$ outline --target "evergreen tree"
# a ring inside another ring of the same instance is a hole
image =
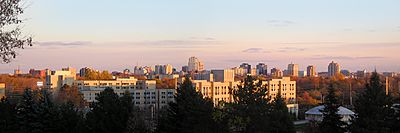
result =
[[[358,95],[354,105],[356,114],[355,118],[353,119],[351,129],[353,133],[363,133],[367,132],[376,133],[388,132],[388,127],[387,118],[389,115],[390,108],[392,105],[390,96],[386,96],[384,89],[384,87],[381,82],[378,73],[374,72],[371,77],[369,81],[366,85],[366,89]]]
[[[8,98],[3,97],[0,102],[0,132],[3,133],[12,133],[16,132],[17,128],[16,123],[17,125],[15,105],[13,105],[6,99]]]
[[[100,93],[96,98],[97,102],[92,103],[90,107],[91,107],[91,111],[87,114],[87,118],[86,122],[87,126],[89,132],[96,133],[121,133],[125,131],[126,129],[127,117],[128,115],[125,107],[122,106],[119,96],[110,88],[106,88],[104,91],[100,92]]]
[[[38,107],[37,109],[40,118],[38,121],[38,129],[42,131],[42,132],[51,133],[58,133],[59,131],[59,127],[57,127],[57,123],[59,122],[57,118],[58,116],[58,111],[52,101],[51,102],[50,93],[46,90],[40,90],[40,96],[39,94],[37,103]]]
[[[158,123],[158,131],[164,133],[197,133],[214,132],[216,128],[217,128],[212,116],[213,110],[213,105],[212,101],[208,99],[204,99],[202,94],[196,91],[190,79],[186,77],[184,82],[178,87],[176,96],[175,97],[175,102],[169,104],[169,107],[165,115],[162,115]]]
[[[83,118],[83,116],[81,112],[79,112],[75,105],[71,102],[67,102],[62,104],[57,107],[58,117],[58,123],[53,123],[57,125],[58,132],[61,133],[77,133],[82,132],[82,129],[84,125]]]
[[[151,125],[149,120],[146,120],[145,113],[139,109],[137,108],[135,108],[130,117],[128,121],[127,128],[126,132],[124,133],[150,133],[152,132]]]
[[[234,102],[227,106],[228,108],[229,106],[228,113],[230,116],[228,123],[231,131],[234,132],[252,133],[263,132],[271,132],[269,127],[270,123],[269,124],[270,119],[271,109],[269,102],[269,98],[267,96],[267,90],[265,86],[262,86],[262,81],[255,83],[253,77],[248,76],[241,85],[238,86],[238,89],[232,90],[233,98]]]
[[[277,95],[272,103],[271,123],[271,132],[276,133],[294,133],[295,131],[294,125],[292,120],[288,111],[287,104],[286,106],[285,99],[282,97],[280,89],[279,91],[278,89],[278,93]]]
[[[21,133],[41,133],[43,132],[41,126],[42,128],[42,123],[40,123],[41,118],[42,119],[40,115],[39,106],[35,100],[35,96],[32,91],[31,89],[26,89],[24,92],[22,100],[17,107],[17,116],[19,131]]]
[[[328,90],[328,94],[325,99],[324,108],[324,109],[320,111],[323,113],[323,121],[319,124],[320,132],[327,133],[342,133],[346,132],[345,127],[346,127],[346,123],[340,120],[343,118],[338,114],[338,113],[340,105],[339,106],[338,101],[335,95],[335,91],[333,86],[334,85],[330,84]]]

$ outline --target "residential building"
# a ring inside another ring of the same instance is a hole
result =
[[[282,77],[283,76],[283,72],[279,69],[278,68],[274,68],[272,69],[271,70],[271,76],[274,77]]]
[[[220,101],[229,102],[233,102],[232,96],[230,93],[230,89],[237,89],[237,85],[241,84],[239,83],[241,82],[210,82],[206,80],[192,80],[193,84],[193,85],[197,91],[199,91],[205,97],[209,98],[213,101],[214,105],[218,105]]]
[[[267,65],[264,64],[264,63],[260,63],[256,65],[256,71],[257,75],[267,75],[268,73],[268,69]]]
[[[310,77],[316,77],[317,75],[316,67],[313,65],[309,65],[307,68],[307,76]]]
[[[45,77],[46,75],[46,70],[39,70],[31,69],[30,68],[29,73],[32,77]]]
[[[306,77],[308,75],[307,72],[308,71],[298,71],[298,77]]]
[[[242,63],[240,66],[240,68],[243,68],[244,70],[244,72],[247,76],[247,74],[251,74],[252,68],[250,64],[246,63]]]
[[[245,70],[244,68],[239,67],[235,67],[231,69],[234,71],[234,72],[236,76],[242,76],[246,75]]]
[[[188,71],[191,72],[199,72],[204,70],[204,65],[202,61],[201,61],[196,57],[190,57],[188,63]]]
[[[205,80],[211,82],[215,81],[214,80],[214,74],[212,72],[208,71],[202,71],[204,72],[194,73],[192,78],[194,79],[192,80]]]
[[[146,75],[151,72],[151,68],[149,68],[145,66],[146,67],[139,66],[135,66],[134,69],[134,74],[137,75]]]
[[[340,74],[341,69],[339,64],[334,62],[333,60],[329,65],[328,68],[328,76],[331,77],[336,76]]]
[[[49,70],[46,70],[46,81],[45,88],[54,89],[52,90],[58,91],[63,85],[67,85],[71,86],[76,79],[76,69],[69,67],[67,68],[62,68],[62,70],[53,71]]]
[[[214,78],[213,78],[215,82],[234,82],[235,75],[234,70],[224,69],[226,70],[211,70],[212,75],[213,73]]]
[[[158,110],[166,107],[169,102],[174,102],[174,97],[175,89],[156,89],[156,80],[138,80],[133,77],[127,78],[117,78],[113,80],[79,80],[74,83],[77,85],[79,90],[83,95],[86,102],[96,102],[95,97],[107,88],[112,88],[117,95],[122,96],[127,92],[133,97],[133,101],[134,105],[142,109],[151,109]]]
[[[288,72],[287,75],[290,76],[298,76],[299,67],[298,64],[296,64],[290,63],[292,64],[288,64],[288,70],[287,68]]]

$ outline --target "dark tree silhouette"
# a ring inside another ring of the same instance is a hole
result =
[[[6,99],[8,98],[3,97],[0,102],[0,132],[8,133],[12,133],[16,132],[18,128],[16,124],[17,124],[16,115],[15,105],[13,105]]]
[[[274,133],[294,133],[295,131],[294,125],[289,113],[288,110],[287,106],[284,99],[281,94],[281,91],[279,90],[277,95],[272,103],[271,122],[271,131]]]
[[[170,105],[165,115],[162,115],[158,123],[158,132],[173,133],[197,133],[214,132],[217,125],[212,118],[213,109],[213,105],[212,101],[208,99],[204,99],[202,94],[196,91],[190,79],[186,77],[184,82],[178,87],[176,96],[175,97],[176,102],[168,104]]]
[[[270,132],[270,122],[271,106],[269,102],[270,101],[267,95],[267,89],[263,86],[261,81],[256,83],[253,82],[255,81],[252,76],[248,76],[241,85],[238,85],[238,89],[232,90],[233,94],[233,99],[234,99],[233,103],[228,104],[229,110],[228,108],[228,113],[230,118],[228,123],[231,131],[234,132],[255,133],[260,132]]]
[[[2,62],[8,63],[12,60],[11,59],[15,58],[17,54],[15,50],[18,49],[22,49],[26,46],[32,46],[32,38],[30,37],[25,37],[21,35],[21,30],[19,26],[17,26],[23,22],[19,17],[23,12],[24,14],[23,7],[21,7],[21,0],[0,0],[0,57],[2,60]]]
[[[324,109],[320,111],[323,113],[323,121],[319,124],[320,132],[327,133],[342,133],[346,132],[346,123],[340,120],[343,118],[338,114],[338,113],[340,105],[339,106],[338,101],[335,95],[335,91],[333,86],[331,83],[328,88],[328,94],[325,99],[324,108]]]
[[[358,95],[354,105],[356,114],[356,117],[353,119],[351,129],[353,133],[360,133],[371,132],[375,133],[382,132],[388,132],[389,128],[388,127],[390,124],[387,123],[387,116],[389,116],[390,108],[392,105],[392,101],[390,97],[385,95],[384,87],[381,82],[378,73],[374,72],[366,86],[366,90]]]

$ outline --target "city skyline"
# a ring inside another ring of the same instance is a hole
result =
[[[397,6],[400,2],[392,0],[360,2],[340,0],[335,2],[329,1],[303,1],[291,2],[259,1],[246,2],[236,1],[177,1],[127,1],[123,3],[108,1],[50,1],[38,0],[26,2],[27,7],[24,15],[27,21],[23,25],[24,34],[32,34],[36,43],[33,47],[18,51],[19,55],[9,64],[1,64],[0,73],[10,73],[19,66],[26,71],[30,68],[46,68],[55,69],[67,66],[79,68],[87,66],[102,70],[121,71],[126,68],[132,68],[137,64],[141,65],[170,64],[178,68],[187,64],[187,57],[196,56],[203,61],[206,69],[225,68],[231,68],[245,62],[255,65],[260,62],[264,62],[270,68],[275,67],[283,69],[291,62],[299,64],[299,70],[305,70],[308,65],[317,65],[317,71],[326,71],[328,62],[334,61],[340,63],[343,69],[347,69],[353,71],[366,69],[372,71],[375,67],[380,71],[400,71],[400,56],[396,53],[400,46],[400,18],[397,14],[400,10]]]

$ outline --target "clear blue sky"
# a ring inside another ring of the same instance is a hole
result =
[[[119,70],[130,68],[137,64],[144,65],[164,64],[168,63],[178,67],[185,65],[190,56],[197,56],[204,61],[207,68],[227,68],[236,66],[243,62],[248,62],[254,64],[258,62],[265,62],[271,67],[285,68],[288,63],[292,62],[300,64],[302,70],[309,64],[317,65],[318,71],[326,71],[328,63],[333,60],[342,64],[344,69],[356,70],[361,69],[370,69],[376,67],[382,71],[400,71],[400,55],[397,53],[400,49],[400,0],[281,0],[277,1],[265,0],[112,0],[26,0],[27,10],[23,17],[27,19],[24,28],[25,33],[32,35],[37,43],[34,47],[20,51],[20,55],[10,64],[1,64],[0,72],[10,72],[19,65],[25,70],[32,68],[47,68],[58,69],[64,66],[81,67],[88,66],[100,69]]]

